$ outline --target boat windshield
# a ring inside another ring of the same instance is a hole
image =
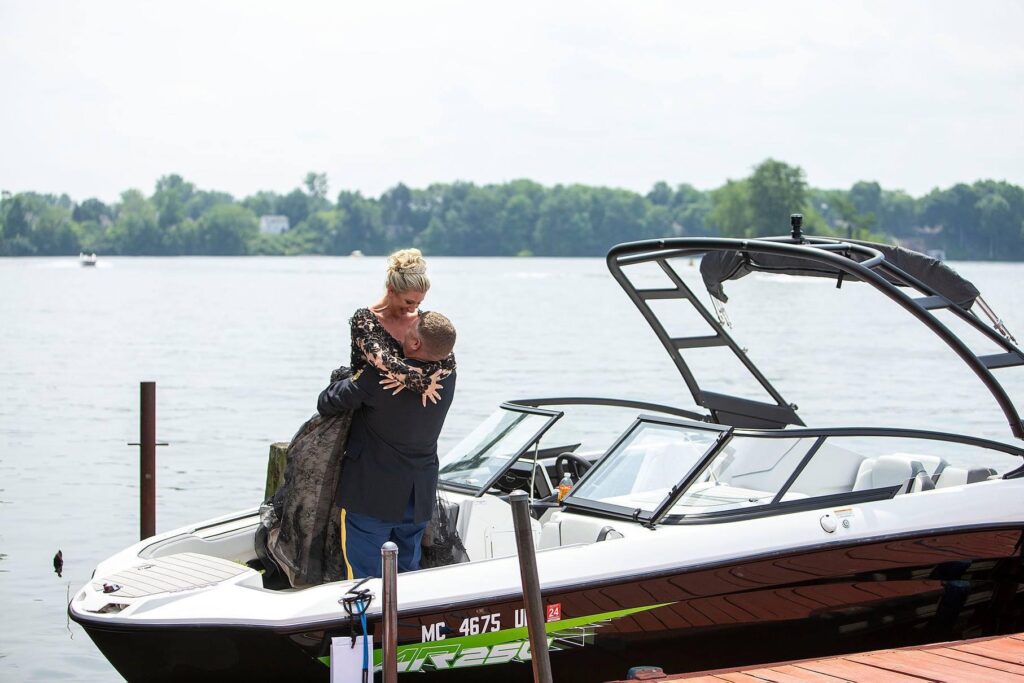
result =
[[[439,479],[443,482],[457,486],[478,489],[488,484],[532,443],[554,416],[551,412],[521,412],[505,409],[499,409],[439,459]]]
[[[566,503],[642,518],[657,518],[669,523],[721,513],[754,512],[814,504],[813,499],[864,501],[990,481],[1018,471],[1021,465],[1020,448],[947,434],[909,430],[859,430],[715,431],[690,424],[649,423],[642,418],[572,491]]]
[[[722,432],[718,430],[693,427],[669,426],[640,421],[631,431],[572,492],[573,497],[595,501],[603,504],[651,513],[666,501],[672,489],[692,471],[715,444]]]

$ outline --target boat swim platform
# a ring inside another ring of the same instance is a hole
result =
[[[679,674],[659,674],[655,672],[638,672],[632,680],[669,681],[686,681],[690,683],[806,683],[873,682],[892,683],[951,682],[1024,681],[1024,633],[850,654],[820,659],[800,660],[771,664]],[[608,683],[630,683],[625,680]]]

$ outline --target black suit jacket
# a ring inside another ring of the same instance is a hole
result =
[[[423,406],[421,395],[406,389],[396,395],[380,386],[381,375],[372,365],[362,371],[356,380],[350,378],[332,383],[319,395],[318,410],[324,417],[348,410],[354,411],[338,488],[339,503],[345,510],[391,522],[401,522],[411,495],[415,495],[415,522],[428,522],[434,509],[438,471],[437,440],[454,395],[456,377],[455,372],[443,380],[439,403]],[[410,365],[423,365],[414,360],[406,359]]]

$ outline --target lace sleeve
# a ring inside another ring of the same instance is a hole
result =
[[[421,367],[410,366],[401,357],[401,347],[387,332],[372,313],[367,309],[360,309],[351,320],[353,352],[354,357],[357,350],[365,362],[374,366],[387,378],[397,383],[399,389],[406,388],[418,394],[423,394],[438,388],[437,382],[448,376],[456,368],[453,354],[442,361],[428,364]],[[440,373],[436,378],[432,377],[439,369]],[[353,369],[357,360],[353,358]]]

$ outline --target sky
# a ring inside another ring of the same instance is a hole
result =
[[[801,167],[813,188],[844,189],[864,179],[917,196],[958,183],[993,178],[1024,186],[1024,1],[708,2],[704,0],[410,2],[181,0],[176,2],[0,0],[0,189],[116,200],[129,187],[152,193],[157,178],[174,172],[202,188],[246,196],[261,190],[289,192],[311,171],[327,173],[331,195],[344,189],[375,196],[402,181],[412,187],[462,180],[487,185],[526,177],[547,185],[579,183],[647,191],[657,180],[711,189],[747,175],[767,157]]]

